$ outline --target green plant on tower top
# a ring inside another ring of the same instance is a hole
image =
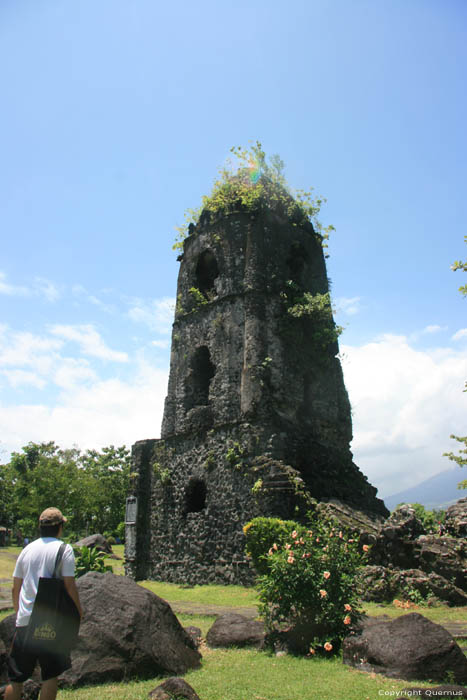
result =
[[[238,209],[250,211],[262,208],[286,215],[293,227],[311,222],[320,241],[325,249],[330,232],[334,230],[333,226],[323,227],[317,217],[323,204],[326,200],[320,196],[313,197],[313,188],[292,192],[283,174],[284,164],[277,154],[267,158],[260,142],[256,142],[251,148],[232,147],[231,152],[235,160],[235,165],[230,161],[220,171],[219,177],[214,183],[211,194],[203,196],[202,203],[198,209],[188,209],[185,214],[185,226],[176,227],[177,237],[173,249],[182,249],[188,226],[192,224],[196,225],[202,211],[229,213]]]

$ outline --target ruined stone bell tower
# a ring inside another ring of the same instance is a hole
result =
[[[254,209],[215,213],[205,210],[185,240],[178,281],[176,310],[172,338],[170,376],[160,439],[138,441],[133,448],[133,480],[127,507],[127,572],[134,577],[193,583],[251,581],[252,573],[244,554],[243,524],[258,515],[302,519],[314,501],[337,498],[369,514],[382,516],[387,512],[382,501],[376,498],[376,490],[353,463],[349,446],[352,436],[350,407],[339,360],[337,337],[329,301],[328,282],[321,240],[309,222],[296,223],[286,214],[260,206]]]

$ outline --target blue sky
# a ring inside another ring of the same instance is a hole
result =
[[[158,435],[166,387],[172,315],[178,265],[171,246],[187,207],[197,207],[232,147],[260,139],[267,153],[278,153],[286,163],[286,177],[293,188],[313,187],[328,200],[320,219],[335,226],[328,265],[338,322],[347,328],[341,339],[344,373],[353,409],[355,460],[384,497],[451,466],[441,453],[452,447],[449,433],[465,434],[467,359],[466,303],[456,290],[466,280],[449,269],[453,261],[464,257],[467,214],[466,3],[462,0],[301,0],[176,1],[167,5],[156,0],[81,0],[75,4],[58,0],[2,0],[0,7],[0,79],[2,84],[0,198],[0,458],[30,441],[54,439],[61,446],[76,444],[83,448],[126,443]]]

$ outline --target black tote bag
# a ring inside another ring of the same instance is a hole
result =
[[[62,543],[57,554],[52,578],[40,578],[36,597],[26,635],[25,645],[29,651],[36,653],[47,653],[67,655],[76,644],[79,630],[80,616],[75,604],[67,592],[63,580],[57,575],[66,544]]]

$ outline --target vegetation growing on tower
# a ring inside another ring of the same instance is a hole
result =
[[[201,206],[196,209],[188,209],[185,213],[185,226],[176,227],[177,238],[173,249],[181,249],[190,224],[196,225],[202,211],[228,213],[240,209],[248,211],[264,209],[286,215],[294,227],[312,222],[315,233],[325,249],[330,232],[334,230],[332,224],[324,228],[318,218],[322,204],[326,202],[324,198],[313,195],[313,189],[292,191],[284,176],[284,163],[277,154],[267,158],[260,142],[258,140],[251,148],[233,147],[231,152],[235,160],[235,164],[230,161],[220,171],[219,178],[215,181],[211,194],[203,197]]]

